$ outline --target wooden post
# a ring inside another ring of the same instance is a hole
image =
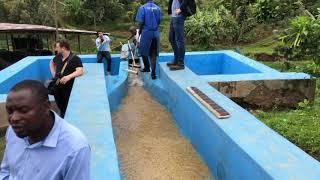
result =
[[[6,38],[7,48],[9,52],[10,50],[9,42],[8,38],[8,34],[6,32]]]
[[[52,39],[53,38],[52,40],[55,42],[51,43],[52,51],[52,52],[55,56],[55,52],[56,46],[57,38],[55,33],[51,34],[53,35]]]
[[[11,40],[12,50],[15,51],[15,46],[13,38],[13,34],[11,32],[10,36],[11,34]]]
[[[60,37],[59,36],[58,25],[58,19],[57,15],[58,17],[57,10],[57,0],[54,0],[54,14],[55,18],[54,16],[55,23],[56,33],[56,38]]]
[[[78,46],[79,52],[81,55],[81,51],[80,38],[80,34],[78,34]]]
[[[50,50],[49,40],[49,36],[48,33],[46,37],[48,50]]]

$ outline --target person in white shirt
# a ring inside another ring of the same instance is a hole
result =
[[[111,51],[110,47],[111,39],[106,35],[105,35],[100,31],[98,31],[97,34],[98,38],[96,40],[96,45],[98,52],[97,57],[97,61],[98,63],[102,63],[103,58],[105,58],[107,62],[107,74],[111,74],[111,56],[110,51]]]

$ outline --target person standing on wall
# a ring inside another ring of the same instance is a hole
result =
[[[174,53],[174,58],[172,62],[167,63],[168,67],[172,70],[180,70],[184,69],[185,47],[184,26],[186,18],[196,13],[196,5],[195,0],[169,0],[168,10],[168,14],[171,15],[170,29],[169,34],[169,40],[173,49]]]
[[[152,79],[156,79],[156,60],[158,55],[159,57],[160,41],[160,34],[158,30],[159,25],[161,21],[162,16],[160,7],[155,4],[152,0],[146,0],[146,3],[139,8],[136,17],[136,22],[138,23],[141,35],[139,47],[139,52],[142,57],[144,65],[144,69],[140,71],[143,72],[150,72],[150,68],[149,57],[151,58],[151,77]]]
[[[56,49],[58,53],[50,62],[50,69],[53,79],[60,79],[56,86],[53,94],[55,98],[55,102],[60,110],[61,117],[64,117],[69,99],[72,89],[75,78],[83,75],[83,66],[80,58],[72,53],[70,49],[70,45],[67,40],[59,40],[56,44]]]
[[[111,39],[106,35],[105,35],[100,31],[98,31],[97,34],[98,38],[96,40],[96,46],[98,51],[97,58],[98,63],[102,63],[102,59],[105,58],[107,62],[107,74],[111,74],[111,56],[110,51],[111,51],[110,47]]]

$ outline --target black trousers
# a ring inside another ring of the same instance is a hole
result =
[[[102,59],[105,58],[107,62],[107,71],[110,72],[111,70],[111,55],[109,51],[98,51],[97,57],[98,61],[98,63],[102,63]]]
[[[151,60],[151,75],[155,76],[156,72],[155,73],[156,69],[157,52],[158,51],[157,48],[157,39],[153,39],[150,47],[150,51],[149,53]],[[147,56],[142,56],[143,61],[144,65],[144,69],[146,70],[150,70],[150,68],[149,57]]]
[[[73,80],[70,80],[72,81],[64,85],[60,84],[57,88],[54,95],[55,101],[57,105],[60,110],[60,115],[62,118],[66,115],[65,114],[67,107],[69,99],[72,89],[73,84]]]

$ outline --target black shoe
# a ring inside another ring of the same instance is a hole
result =
[[[177,61],[175,60],[171,61],[173,62],[168,62],[167,65],[169,67],[174,66],[172,65],[177,65]]]
[[[143,69],[139,71],[143,72],[150,72],[150,70],[146,69]]]
[[[174,65],[170,66],[170,70],[172,71],[181,70],[185,69],[185,68],[184,64],[176,64],[178,65]]]
[[[155,80],[156,79],[156,75],[151,75],[152,80]]]

